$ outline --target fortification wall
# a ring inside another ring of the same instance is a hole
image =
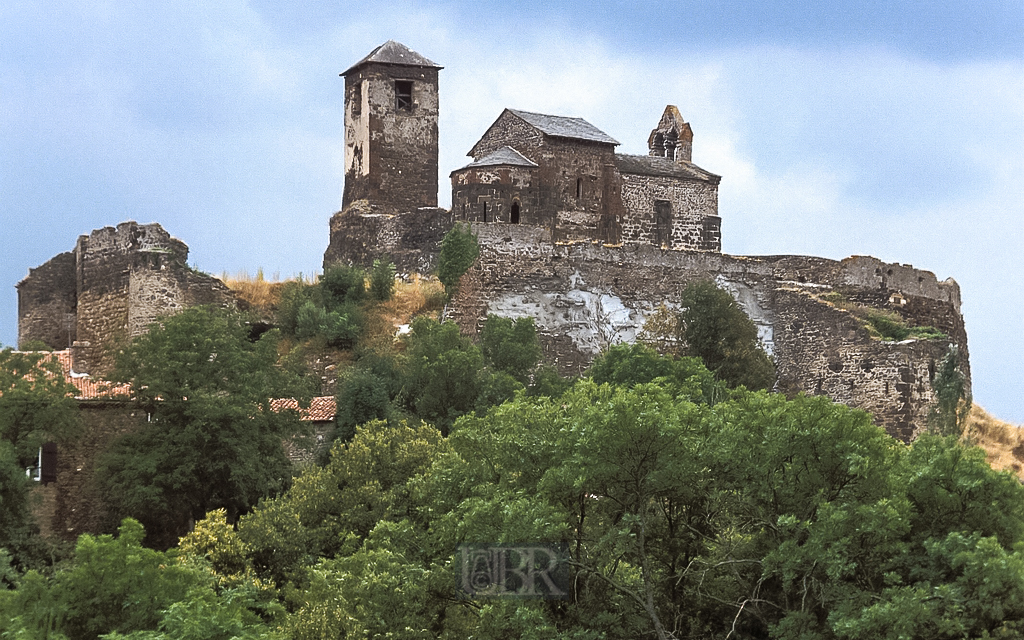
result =
[[[141,334],[155,318],[198,304],[234,305],[234,298],[229,289],[217,279],[191,270],[187,264],[188,246],[172,237],[158,224],[140,225],[134,222],[123,222],[116,227],[106,227],[79,237],[74,251],[60,255],[30,273],[19,285],[19,342],[39,338],[54,348],[67,348],[68,334],[65,327],[69,324],[74,328],[70,339],[78,344],[76,367],[79,371],[101,376],[109,372],[113,363],[109,347],[122,339]],[[57,320],[66,325],[55,332],[52,328]]]
[[[81,432],[71,441],[58,443],[56,494],[55,508],[50,525],[50,532],[64,539],[75,540],[79,534],[112,532],[117,524],[111,516],[100,490],[97,466],[101,456],[119,436],[137,430],[147,420],[147,414],[129,402],[92,401],[80,403]]]
[[[622,197],[625,214],[621,223],[621,239],[625,242],[639,242],[679,249],[690,249],[708,251],[721,251],[720,219],[717,215],[718,208],[717,185],[693,180],[683,180],[674,177],[632,174],[624,173],[622,177]],[[664,220],[658,220],[657,201],[668,202],[670,207]]]
[[[419,209],[412,213],[401,215],[391,215],[374,208],[365,201],[360,201],[333,215],[330,222],[330,242],[324,256],[324,268],[337,264],[352,264],[370,268],[375,259],[386,259],[394,262],[399,273],[430,273],[435,269],[441,241],[453,223],[451,214],[446,209],[432,208]]]
[[[615,343],[637,341],[648,318],[662,306],[677,310],[680,292],[694,280],[711,279],[730,291],[758,327],[760,340],[776,360],[779,373],[778,391],[822,395],[873,412],[876,422],[898,437],[908,441],[923,429],[933,396],[931,384],[937,364],[953,343],[958,345],[966,366],[967,343],[959,308],[959,289],[953,280],[939,283],[931,273],[860,257],[840,261],[796,256],[743,257],[701,252],[664,250],[648,245],[603,246],[595,243],[551,244],[544,231],[522,227],[473,224],[481,245],[481,258],[464,277],[449,314],[467,334],[476,334],[487,314],[535,318],[547,359],[566,373],[580,373],[600,351]],[[911,324],[929,324],[946,333],[949,339],[885,342],[872,338],[864,323],[851,312],[834,306],[823,294],[837,291],[848,298],[860,295],[905,317]],[[888,302],[896,292],[907,304]]]
[[[29,275],[16,285],[18,296],[18,326],[19,344],[37,340],[43,342],[52,348],[67,348],[77,337],[75,314],[77,298],[75,254],[69,251],[56,256],[40,266],[29,270]]]

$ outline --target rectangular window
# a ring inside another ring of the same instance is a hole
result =
[[[411,111],[413,106],[412,93],[413,81],[396,80],[395,85],[395,99],[396,97],[395,107],[397,111]]]
[[[352,108],[352,113],[355,117],[361,115],[362,99],[362,80],[359,80],[354,84],[351,98]]]
[[[658,246],[667,246],[671,244],[672,209],[670,201],[660,200],[655,200],[655,217],[654,244]]]

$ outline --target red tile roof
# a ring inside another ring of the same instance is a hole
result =
[[[117,398],[122,399],[130,396],[130,386],[126,384],[118,384],[93,378],[87,374],[78,373],[73,371],[73,362],[70,350],[47,352],[47,359],[55,359],[59,364],[64,375],[65,380],[76,388],[75,399],[82,400],[111,399]]]
[[[332,396],[322,396],[312,398],[310,405],[307,409],[300,408],[297,399],[285,398],[273,399],[270,406],[276,411],[290,409],[299,411],[302,421],[319,422],[330,421],[334,419],[336,412],[336,399]]]

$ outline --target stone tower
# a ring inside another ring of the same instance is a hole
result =
[[[409,212],[421,207],[436,207],[438,183],[438,72],[442,67],[397,42],[389,40],[343,73],[345,80],[345,177],[343,209],[362,199],[388,213]]]

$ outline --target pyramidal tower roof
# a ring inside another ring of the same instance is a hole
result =
[[[389,40],[372,51],[365,57],[340,75],[345,76],[361,66],[371,63],[426,67],[439,69],[443,68],[424,56],[393,40]]]

